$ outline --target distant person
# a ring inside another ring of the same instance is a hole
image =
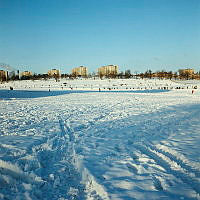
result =
[[[10,90],[13,90],[13,87],[10,86]]]
[[[192,90],[192,95],[194,92],[194,90]]]

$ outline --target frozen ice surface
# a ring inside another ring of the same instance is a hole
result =
[[[196,81],[182,81],[129,79],[131,80],[63,80],[59,82],[51,81],[23,81],[0,84],[0,199],[17,199],[21,200],[30,199],[73,200],[77,199],[100,200],[104,199],[121,200],[133,199],[146,200],[164,199],[168,200],[181,199],[200,199],[200,120],[200,83]],[[193,95],[191,91],[194,86],[198,86]],[[13,91],[8,90],[10,86],[14,87]]]

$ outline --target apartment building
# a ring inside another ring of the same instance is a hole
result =
[[[23,75],[23,77],[27,77],[32,76],[32,72],[28,71],[23,71],[25,72],[21,72],[20,76],[21,74],[21,78]]]
[[[190,68],[186,69],[180,69],[179,72],[179,76],[184,78],[188,78],[186,79],[191,78],[194,76],[194,69],[188,69]]]
[[[6,81],[8,77],[8,75],[7,71],[1,70],[0,71],[0,81]]]
[[[118,66],[116,65],[106,65],[108,66],[103,66],[99,68],[98,69],[98,73],[100,77],[105,76],[116,76],[118,73]]]
[[[56,69],[52,69],[48,71],[48,76],[53,77],[58,76],[56,77],[60,77],[61,76],[60,72],[61,71]]]
[[[75,76],[87,77],[88,73],[87,67],[81,66],[80,67],[74,68],[72,70],[72,75]]]

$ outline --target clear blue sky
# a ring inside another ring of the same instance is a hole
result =
[[[94,71],[102,65],[113,64],[119,65],[121,71],[130,68],[132,72],[136,71],[141,72],[151,69],[154,71],[162,69],[176,71],[180,68],[193,68],[198,71],[200,70],[200,0],[0,0],[0,62],[7,63],[16,68],[23,70],[29,70],[38,73],[45,73],[52,68],[56,68],[61,69],[62,73],[70,73],[72,68],[82,65],[88,67],[90,72]]]

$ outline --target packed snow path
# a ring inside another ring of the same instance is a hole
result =
[[[0,104],[0,128],[1,132],[0,143],[0,199],[56,199],[63,200],[78,199],[82,200],[87,199],[115,199],[200,199],[200,158],[199,154],[200,148],[200,96],[197,91],[194,96],[186,90],[156,93],[119,93],[115,92],[111,93],[102,92],[90,93],[71,93],[63,95],[29,99],[1,99]]]

